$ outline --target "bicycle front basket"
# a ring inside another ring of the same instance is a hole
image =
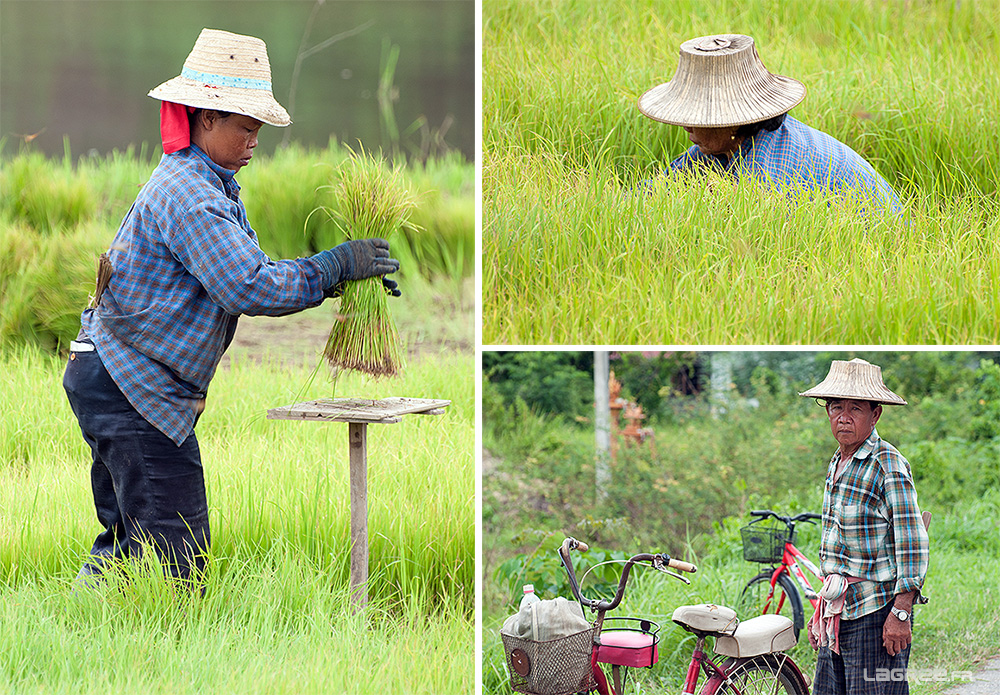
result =
[[[592,658],[596,628],[592,628],[554,640],[539,642],[501,633],[511,685],[514,691],[531,695],[569,695],[580,692],[589,692],[594,686],[592,667]]]
[[[782,560],[787,532],[784,528],[767,527],[756,524],[752,524],[741,529],[744,559],[749,562],[764,563],[777,563]]]

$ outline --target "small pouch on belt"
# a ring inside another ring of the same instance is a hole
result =
[[[95,293],[88,308],[93,309],[97,308],[100,303],[101,298],[110,281],[113,269],[110,259],[107,253],[103,253],[99,256]]]

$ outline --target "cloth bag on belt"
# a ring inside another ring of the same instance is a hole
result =
[[[562,597],[535,602],[526,606],[516,614],[509,616],[501,628],[501,633],[535,641],[548,641],[572,635],[592,627],[585,617],[579,604]]]

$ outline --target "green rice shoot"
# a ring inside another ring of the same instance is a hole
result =
[[[343,369],[358,371],[375,377],[396,376],[403,365],[403,353],[398,332],[391,314],[381,276],[344,283],[339,313],[334,323],[324,351],[328,363],[336,371]],[[416,198],[405,181],[400,166],[390,167],[363,151],[350,155],[338,168],[338,180],[334,187],[337,194],[336,207],[328,210],[348,239],[381,238],[389,240],[392,235],[403,228],[418,229],[409,219],[416,206]]]

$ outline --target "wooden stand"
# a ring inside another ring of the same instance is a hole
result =
[[[350,398],[346,399],[322,399],[268,410],[267,419],[348,423],[349,449],[351,522],[350,526],[351,548],[350,583],[355,610],[365,608],[368,600],[368,570],[367,459],[367,425],[372,424],[389,424],[399,422],[405,414],[437,415],[442,413],[451,401],[430,399],[390,398],[379,400]]]

